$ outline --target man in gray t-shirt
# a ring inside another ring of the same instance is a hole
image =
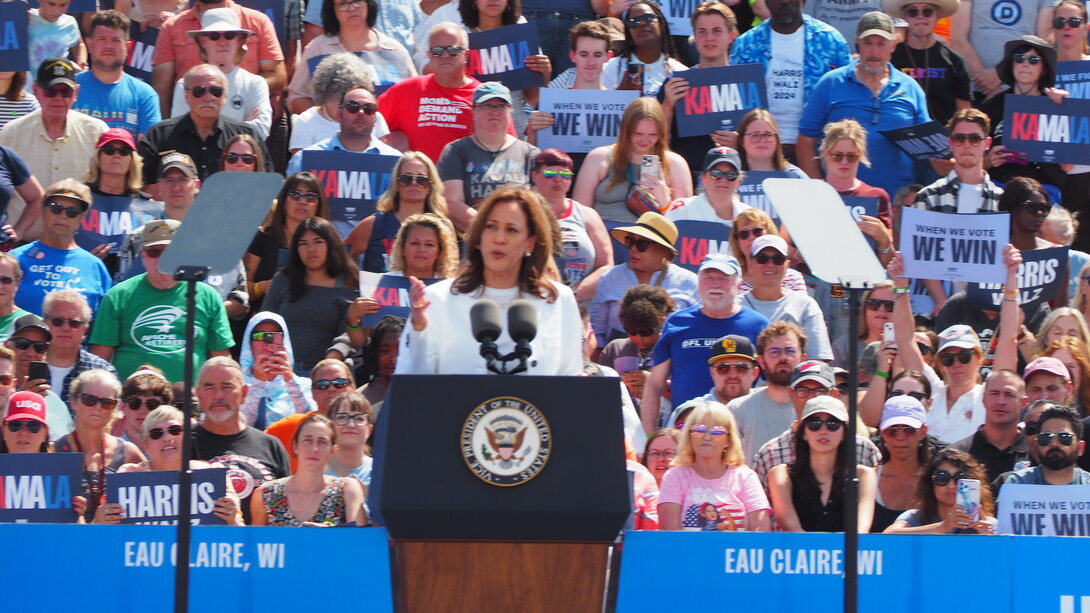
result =
[[[1004,43],[1024,36],[1033,34],[1047,39],[1052,30],[1051,25],[1052,9],[1060,0],[961,0],[959,9],[950,18],[951,41],[950,46],[964,57],[976,89],[986,96],[995,95],[1003,89],[995,68],[1002,58]]]

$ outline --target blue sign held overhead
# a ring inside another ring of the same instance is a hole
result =
[[[689,89],[684,99],[678,102],[675,108],[679,136],[685,137],[711,134],[717,130],[734,131],[742,117],[754,108],[767,108],[768,104],[766,90],[764,68],[761,64],[743,64],[714,68],[695,68],[672,75],[688,81]]]
[[[482,32],[470,32],[469,37],[470,49],[467,55],[467,73],[480,81],[500,81],[513,91],[544,85],[544,74],[529,69],[525,63],[526,58],[539,53],[539,40],[536,24],[525,23],[502,27]]]

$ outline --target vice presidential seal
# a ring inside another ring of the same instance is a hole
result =
[[[505,487],[519,485],[528,481],[538,475],[548,460],[551,447],[551,434],[547,421],[535,406],[519,398],[507,396],[488,400],[474,409],[463,425],[461,436],[461,446],[463,458],[470,470],[480,479],[490,484]]]

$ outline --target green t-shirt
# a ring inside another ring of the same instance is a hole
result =
[[[10,337],[10,336],[14,331],[12,328],[15,320],[24,315],[30,314],[29,312],[16,306],[14,310],[10,315],[4,316],[0,316],[0,340],[4,340]]]
[[[112,360],[122,381],[143,364],[151,364],[161,368],[170,381],[181,381],[184,375],[185,325],[185,300],[186,284],[180,283],[170,290],[157,289],[147,281],[145,272],[112,287],[102,301],[95,319],[90,344],[116,347]],[[216,290],[204,283],[198,283],[196,289],[196,312],[194,366],[195,373],[211,351],[230,349],[234,344],[228,319],[221,299]]]

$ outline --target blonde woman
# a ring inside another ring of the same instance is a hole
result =
[[[635,222],[639,215],[650,210],[665,210],[673,200],[693,196],[692,174],[686,160],[668,149],[668,125],[661,105],[654,98],[642,97],[630,102],[622,116],[617,143],[596,148],[588,154],[577,176],[572,195],[572,200],[593,206],[605,221]],[[641,170],[644,155],[658,157],[659,178]]]
[[[690,414],[683,428],[676,457],[661,480],[658,510],[660,530],[739,531],[769,531],[771,506],[755,472],[745,465],[741,440],[733,416],[722,403],[704,402],[697,405]]]
[[[391,253],[389,274],[398,276],[424,278],[446,278],[454,276],[459,262],[459,255],[454,234],[447,221],[431,213],[414,214],[405,219],[398,231]]]
[[[759,237],[765,234],[777,234],[776,226],[770,216],[761,209],[747,208],[737,215],[732,221],[732,229],[729,241],[732,254],[741,264],[743,273],[743,279],[739,289],[740,293],[752,290],[753,286],[750,282],[752,275],[749,265],[752,244]],[[807,292],[807,287],[801,273],[792,268],[788,268],[782,282],[784,289],[800,292]]]
[[[418,151],[410,151],[403,154],[392,170],[390,185],[378,200],[376,213],[360,221],[344,240],[351,248],[350,253],[354,259],[363,253],[362,270],[370,272],[386,272],[389,268],[390,249],[401,225],[410,216],[422,213],[430,213],[446,220],[448,216],[448,210],[437,168],[428,156]]]

